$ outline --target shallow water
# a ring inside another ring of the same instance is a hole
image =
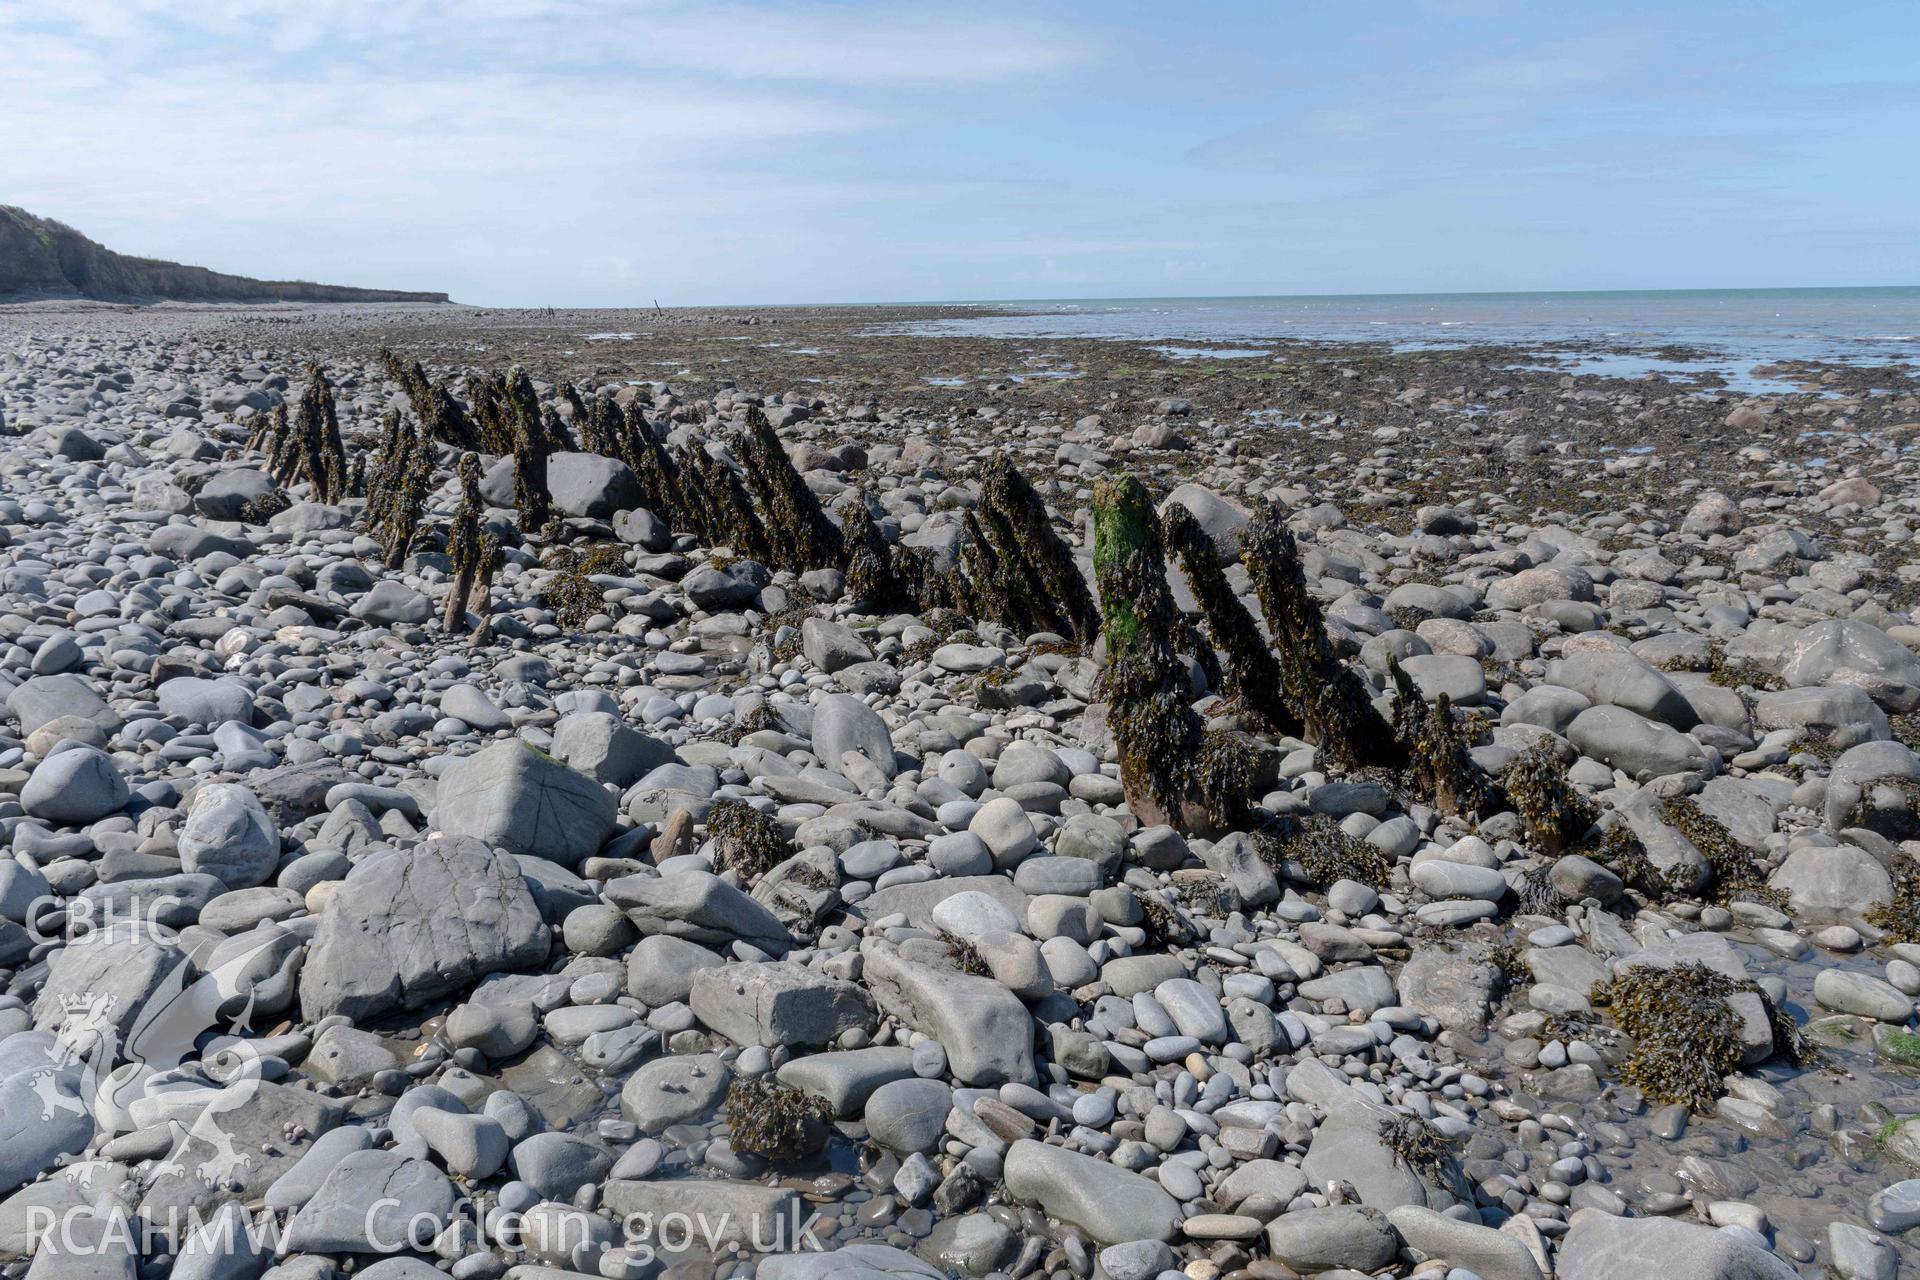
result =
[[[1754,373],[1755,367],[1789,359],[1863,365],[1920,363],[1920,287],[1849,289],[1716,290],[1050,300],[981,303],[984,313],[888,326],[882,332],[991,338],[1064,337],[1192,344],[1165,353],[1192,358],[1240,358],[1263,354],[1220,345],[1271,340],[1381,343],[1400,351],[1498,344],[1536,350],[1552,368],[1636,379],[1656,370],[1678,377],[1718,374],[1734,390],[1763,394],[1797,389],[1796,382]],[[1592,350],[1567,350],[1567,342],[1587,344]]]

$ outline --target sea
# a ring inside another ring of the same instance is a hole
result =
[[[1800,380],[1754,372],[1779,361],[1807,360],[1867,366],[1920,365],[1920,287],[1898,287],[1340,295],[1101,299],[1043,299],[976,303],[983,313],[887,326],[887,331],[1003,338],[1092,338],[1151,343],[1178,359],[1274,359],[1281,341],[1379,342],[1400,351],[1496,344],[1538,353],[1543,367],[1629,378],[1657,371],[1679,380],[1713,372],[1735,390],[1760,393],[1796,389]]]

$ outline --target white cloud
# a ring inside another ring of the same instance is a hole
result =
[[[8,86],[0,137],[0,200],[65,219],[112,247],[236,271],[425,287],[489,270],[496,276],[468,292],[527,294],[593,260],[657,278],[664,245],[680,245],[674,270],[691,271],[689,243],[717,251],[772,231],[776,207],[841,210],[938,191],[942,174],[848,181],[811,173],[803,157],[866,132],[951,116],[978,89],[1009,96],[1083,65],[1095,45],[1066,27],[1020,14],[877,4],[698,4],[667,0],[204,0],[37,0],[32,6],[0,4],[0,83]]]

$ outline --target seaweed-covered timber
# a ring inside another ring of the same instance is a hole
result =
[[[760,512],[778,566],[798,572],[843,566],[847,560],[840,531],[792,464],[770,422],[758,406],[748,409],[745,425],[737,437],[737,454],[747,487]]]
[[[470,452],[461,456],[456,469],[461,489],[461,500],[453,515],[448,534],[448,554],[452,564],[453,578],[443,609],[443,625],[450,634],[466,630],[466,615],[480,576],[484,547],[482,520],[485,507],[479,491],[480,470],[477,457]]]
[[[414,414],[433,438],[457,449],[474,449],[480,447],[477,430],[459,403],[444,386],[431,381],[418,361],[407,364],[389,349],[382,348],[379,355],[389,374],[405,391]]]
[[[1449,696],[1443,693],[1430,705],[1398,662],[1389,658],[1389,673],[1395,687],[1395,730],[1408,757],[1408,771],[1417,790],[1431,797],[1436,809],[1448,816],[1477,815],[1487,807],[1492,797],[1488,778],[1469,753],[1469,744],[1453,714]]]
[[[1279,510],[1270,505],[1249,524],[1242,537],[1241,558],[1249,573],[1280,660],[1285,689],[1304,726],[1303,737],[1333,763],[1348,767],[1404,768],[1408,760],[1404,748],[1374,706],[1364,679],[1337,658],[1328,639],[1322,612],[1307,590],[1297,545]]]
[[[499,538],[491,531],[482,535],[473,584],[467,600],[467,608],[478,615],[480,621],[474,630],[471,643],[477,649],[490,643],[493,631],[491,595],[493,578],[504,558]]]
[[[506,378],[505,411],[513,432],[512,451],[515,463],[514,488],[521,529],[525,532],[538,531],[546,526],[552,515],[552,502],[547,480],[547,462],[553,446],[546,432],[546,417],[528,375],[521,367],[515,365]]]
[[[726,545],[741,555],[772,564],[774,556],[766,528],[734,467],[699,444],[688,444],[679,449],[674,463],[680,480],[679,491],[686,504],[689,526],[710,545]]]
[[[497,373],[489,375],[470,374],[464,384],[477,447],[482,452],[495,455],[509,454],[514,451],[516,432],[513,414],[509,404],[508,383],[503,375]]]
[[[1190,834],[1240,825],[1246,815],[1252,754],[1221,735],[1209,735],[1192,705],[1188,674],[1171,644],[1178,617],[1167,583],[1159,524],[1145,488],[1136,476],[1100,480],[1094,491],[1094,565],[1105,621],[1107,660],[1101,679],[1129,808],[1147,825],[1170,825]]]
[[[284,453],[291,449],[292,439],[289,418],[284,400],[274,402],[270,411],[260,417],[249,436],[247,448],[263,455],[268,473],[275,476],[279,475],[281,459]]]
[[[1526,832],[1529,842],[1541,852],[1553,856],[1568,851],[1585,837],[1598,818],[1593,805],[1578,793],[1559,757],[1544,743],[1538,743],[1515,759],[1501,775],[1501,787]]]
[[[1100,630],[1100,614],[1066,543],[1054,531],[1046,504],[1021,472],[1003,455],[988,461],[981,475],[981,501],[975,513],[993,554],[990,574],[997,611],[990,618],[1025,632],[1051,631],[1090,644]]]
[[[400,567],[419,532],[426,501],[431,490],[439,451],[427,428],[402,416],[398,411],[389,411],[383,422],[382,440],[374,462],[372,487],[368,493],[365,515],[368,530],[382,545],[387,568]]]
[[[1220,565],[1216,545],[1187,508],[1176,502],[1167,505],[1162,517],[1168,547],[1177,557],[1193,594],[1200,605],[1212,645],[1223,655],[1224,693],[1236,700],[1260,728],[1297,737],[1304,725],[1287,700],[1280,665],[1253,617],[1235,594]]]
[[[846,579],[849,596],[874,612],[893,612],[914,607],[915,599],[907,570],[911,567],[885,539],[873,517],[869,492],[863,487],[840,506],[841,539],[846,555]]]
[[[315,502],[337,503],[351,494],[352,483],[331,388],[317,363],[307,366],[308,379],[290,421],[284,405],[276,405],[268,422],[253,433],[248,445],[265,453],[269,474],[282,488],[304,482],[310,486]]]

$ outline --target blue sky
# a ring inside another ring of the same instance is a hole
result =
[[[0,200],[66,220],[113,248],[257,275],[445,291],[474,304],[612,305],[1230,294],[1920,283],[1919,7],[1909,3],[1534,3],[1452,0],[1367,3],[767,4],[592,0],[0,0]]]

